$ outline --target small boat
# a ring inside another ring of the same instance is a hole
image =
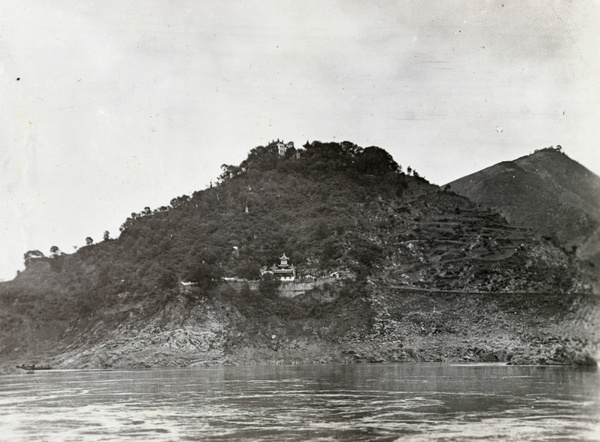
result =
[[[34,364],[20,364],[22,365],[17,365],[16,368],[22,369],[27,371],[42,370],[49,370],[53,369],[49,366],[37,366]]]

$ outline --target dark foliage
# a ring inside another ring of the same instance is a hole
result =
[[[300,276],[327,276],[336,271],[346,272],[357,282],[365,281],[393,262],[402,264],[416,284],[444,286],[459,277],[468,284],[482,284],[488,288],[524,287],[520,273],[527,272],[528,282],[540,285],[547,284],[548,266],[535,262],[524,271],[526,248],[505,260],[510,269],[495,270],[494,261],[476,261],[480,255],[492,257],[511,254],[515,247],[485,238],[478,242],[481,226],[498,229],[501,223],[496,215],[478,210],[467,200],[428,184],[425,180],[404,174],[401,168],[387,152],[377,147],[362,148],[350,142],[326,143],[315,141],[299,149],[290,147],[280,156],[276,143],[254,148],[239,166],[224,165],[218,184],[202,191],[173,198],[168,206],[152,210],[147,206],[139,213],[134,213],[124,222],[119,239],[110,239],[107,231],[102,242],[91,244],[70,255],[55,253],[48,259],[38,250],[25,253],[27,268],[16,280],[43,281],[46,288],[78,298],[81,311],[91,315],[98,305],[109,305],[118,295],[135,294],[158,300],[179,289],[181,281],[195,282],[201,290],[212,292],[226,276],[253,280],[260,279],[260,267],[274,265],[284,251],[292,260]],[[576,274],[569,268],[551,281],[567,291]],[[269,297],[276,293],[278,282],[266,279],[260,283],[259,294]],[[426,254],[443,256],[449,264],[434,264]],[[437,249],[443,240],[452,245],[446,250]],[[357,292],[347,288],[342,292],[352,296]],[[250,296],[250,290],[242,290],[244,296]]]

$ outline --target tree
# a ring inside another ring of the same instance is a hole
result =
[[[129,217],[128,217],[124,223],[119,227],[120,232],[124,232],[125,231],[132,225],[133,221],[133,219]]]
[[[33,259],[45,258],[45,256],[41,251],[37,250],[29,250],[31,251],[27,251],[24,255],[24,260],[26,268],[31,263]]]
[[[281,281],[277,278],[269,274],[265,274],[261,279],[259,283],[259,291],[262,296],[267,297],[273,297],[277,295],[278,291]]]
[[[260,264],[255,261],[247,261],[245,260],[236,267],[235,272],[236,276],[243,279],[251,280],[255,280],[259,279],[260,275]]]
[[[200,288],[210,289],[216,286],[222,280],[222,271],[216,266],[205,263],[207,262],[202,262],[191,269],[187,274],[186,279],[191,282],[197,283]]]
[[[91,237],[87,237],[86,240],[86,245],[92,245],[94,241]]]
[[[60,249],[56,246],[55,245],[50,248],[50,252],[54,258],[55,257],[61,255],[61,253]]]
[[[224,182],[225,180],[230,179],[240,174],[241,170],[241,168],[240,167],[231,165],[223,164],[221,168],[223,172],[218,178],[220,183]]]
[[[108,230],[107,229],[104,233],[103,237],[104,241],[108,241],[110,238],[110,234]]]
[[[242,297],[247,299],[248,298],[252,295],[252,292],[249,284],[247,283],[249,282],[243,282],[241,287],[240,290],[240,294]]]
[[[357,159],[356,166],[359,172],[378,175],[382,175],[389,172],[400,172],[401,168],[393,159],[393,157],[385,150],[375,146],[371,146],[363,150],[361,154]]]
[[[176,208],[181,206],[188,202],[191,198],[187,195],[183,195],[178,197],[171,199],[170,204],[172,208]]]

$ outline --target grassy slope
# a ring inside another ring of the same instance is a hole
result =
[[[500,212],[511,224],[529,227],[544,235],[556,236],[566,247],[579,246],[579,255],[584,258],[597,258],[600,253],[599,229],[600,225],[600,177],[569,158],[565,154],[553,149],[545,149],[513,161],[500,163],[450,183],[452,189],[474,201],[492,207]]]

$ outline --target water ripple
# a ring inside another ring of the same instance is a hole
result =
[[[149,440],[164,441],[210,439],[217,440],[445,440],[599,440],[600,376],[593,370],[584,371],[563,367],[552,368],[489,366],[471,367],[436,364],[385,365],[221,367],[211,369],[96,372],[92,371],[46,372],[38,376],[16,375],[0,376],[0,440],[95,440]]]

